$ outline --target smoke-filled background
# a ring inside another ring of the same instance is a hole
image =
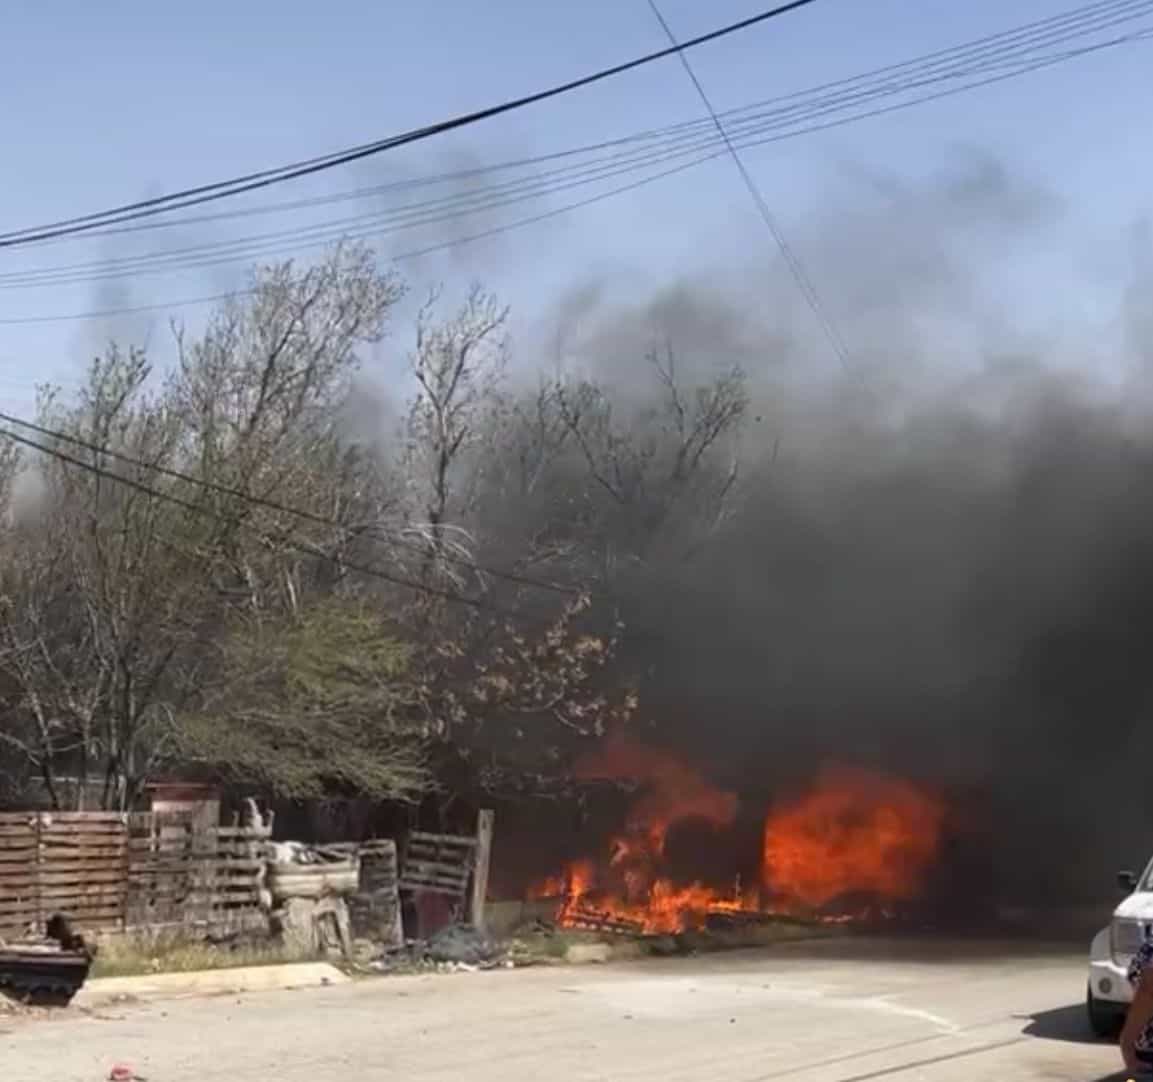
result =
[[[805,783],[825,761],[867,765],[943,788],[971,834],[981,881],[965,885],[983,897],[1068,901],[1108,898],[1114,869],[1143,863],[1153,847],[1153,797],[1143,771],[1153,673],[1148,661],[1153,629],[1153,421],[1147,405],[1147,273],[1130,260],[1129,237],[1118,238],[1109,269],[1062,239],[1058,201],[987,158],[970,156],[920,185],[859,183],[795,238],[850,348],[849,365],[841,371],[805,325],[808,315],[783,271],[701,274],[629,303],[615,303],[612,282],[583,284],[560,304],[539,336],[560,356],[611,381],[625,398],[649,377],[641,360],[646,349],[672,350],[680,374],[708,375],[737,363],[749,374],[751,399],[739,442],[740,469],[723,515],[698,544],[648,554],[620,572],[628,665],[641,674],[642,708],[653,741],[682,749],[714,780],[743,794],[752,809]],[[1055,254],[1043,269],[1036,252]]]
[[[740,252],[704,256],[698,269],[661,280],[573,266],[569,286],[551,302],[521,303],[512,267],[432,258],[405,269],[410,292],[390,309],[388,339],[366,347],[356,393],[344,411],[345,438],[393,452],[382,486],[396,483],[389,512],[429,522],[427,450],[422,448],[411,323],[431,284],[446,283],[431,317],[450,320],[468,271],[512,306],[506,378],[490,401],[505,343],[488,338],[478,351],[493,372],[477,374],[466,393],[467,453],[436,516],[466,530],[488,566],[514,566],[529,552],[528,569],[591,587],[599,620],[620,613],[621,646],[605,675],[612,693],[635,685],[640,697],[632,732],[649,745],[678,753],[742,803],[731,859],[720,853],[715,877],[754,872],[765,808],[808,785],[825,763],[872,767],[943,793],[963,850],[949,882],[983,900],[1092,900],[1111,896],[1110,872],[1144,862],[1153,846],[1153,803],[1140,772],[1147,707],[1146,643],[1153,628],[1153,519],[1145,505],[1152,468],[1147,236],[1141,226],[1087,241],[1060,198],[1021,172],[987,155],[966,150],[917,181],[844,166],[791,238],[847,351],[841,359],[820,332],[766,231],[744,236]],[[683,471],[676,455],[678,412],[692,415],[713,394],[740,407]],[[550,873],[558,839],[549,819],[550,838],[530,837],[518,874]],[[572,856],[595,848],[605,829],[561,813],[575,833]],[[131,342],[143,333],[128,324],[110,332]],[[519,825],[502,819],[507,848]]]

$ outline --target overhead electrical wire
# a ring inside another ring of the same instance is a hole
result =
[[[697,36],[677,46],[660,50],[521,97],[351,148],[222,181],[190,187],[173,193],[31,227],[0,233],[0,248],[20,246],[41,239],[88,231],[104,224],[137,219],[234,196],[318,173],[527,107],[638,69],[679,53],[744,31],[813,4],[817,0],[790,0],[785,3]]]
[[[678,57],[736,167],[744,185],[748,191],[761,218],[785,262],[794,281],[821,328],[842,368],[848,370],[850,359],[848,348],[836,324],[827,311],[823,302],[803,263],[786,238],[730,136],[686,55],[682,51]],[[670,43],[677,46],[677,39],[655,0],[647,0],[649,7]]]
[[[955,77],[983,69],[941,70],[941,64],[959,59],[967,62],[978,48],[984,61],[999,59],[990,46],[996,43],[1011,48],[1016,54],[1045,45],[1057,44],[1143,16],[1149,9],[1149,0],[1100,0],[1096,3],[904,61],[719,113],[720,119],[733,121],[742,114],[773,105],[810,97],[826,90],[865,84],[878,76],[916,70],[918,75],[940,74],[942,78]],[[445,183],[457,183],[491,173],[542,164],[638,142],[661,140],[674,136],[690,137],[714,126],[710,119],[681,122],[587,145],[534,156],[390,182],[352,190],[205,214],[105,228],[82,237],[65,237],[39,242],[36,246],[163,229],[311,208]],[[881,92],[896,92],[907,87],[880,87]]]
[[[717,133],[681,132],[638,149],[632,148],[571,167],[563,167],[470,192],[411,203],[394,208],[263,234],[118,259],[0,273],[0,288],[27,288],[105,280],[145,272],[171,272],[248,260],[261,255],[324,245],[343,236],[355,236],[350,229],[359,226],[374,237],[436,224],[609,179],[686,157],[708,159],[714,155],[703,153],[718,146]],[[760,134],[780,129],[789,120],[814,118],[862,101],[897,94],[942,80],[967,77],[1006,64],[1032,68],[1027,53],[1041,44],[1052,45],[1055,18],[1043,24],[1049,36],[1021,38],[1026,30],[1035,31],[1040,23],[1002,33],[1001,39],[1012,40],[1013,52],[987,50],[965,66],[940,69],[927,73],[924,64],[915,72],[923,77],[914,82],[889,83],[847,100],[817,99],[805,114],[782,118],[780,110],[743,115],[760,106],[732,110],[704,123],[726,133],[730,143],[745,146],[763,145]],[[1113,1],[1105,14],[1126,19],[1153,12],[1153,0],[1130,0],[1123,4]],[[1100,24],[1071,23],[1064,17],[1062,40],[1101,29]],[[872,79],[874,72],[840,81],[843,85]],[[949,51],[949,56],[973,53],[968,43]],[[807,133],[810,127],[783,131],[785,138]],[[901,68],[912,72],[915,60],[879,71]],[[724,116],[735,118],[727,125],[720,125]],[[807,92],[797,92],[786,97],[795,99]],[[642,134],[619,142],[646,137]],[[504,162],[489,168],[504,168]]]
[[[736,108],[718,115],[729,123],[787,119],[798,109],[811,117],[814,107],[834,108],[924,85],[924,79],[953,78],[980,71],[998,60],[1014,60],[1039,47],[1051,46],[1149,14],[1151,0],[1100,0],[1096,4],[1028,24],[907,61]],[[205,215],[106,229],[94,235],[104,236],[293,210],[448,182],[458,182],[488,173],[539,164],[643,141],[654,142],[659,146],[694,137],[716,125],[711,119],[683,122],[581,147],[447,173],[404,180],[350,191]],[[867,85],[879,76],[899,73],[918,76],[914,82]],[[800,100],[799,104],[765,113],[764,108]],[[817,97],[830,88],[841,88],[841,95]],[[555,171],[533,177],[555,175]],[[743,119],[742,114],[756,113]]]
[[[749,28],[815,2],[811,0],[794,0],[787,4],[767,10],[677,45],[530,95],[381,140],[284,166],[192,188],[84,215],[0,234],[0,248],[21,246],[41,240],[96,230],[107,225],[167,213],[173,210],[244,193],[328,169],[539,102],[705,44]],[[1049,21],[1077,18],[1111,7],[1111,0],[1102,0],[1098,4],[1076,9],[1066,15],[1054,17]],[[902,65],[890,65],[888,70],[897,71]]]
[[[1035,58],[999,59],[995,65],[983,64],[970,70],[967,75],[992,68],[992,73],[980,79],[927,93],[902,101],[763,136],[756,132],[750,137],[737,137],[732,141],[742,149],[770,144],[888,114],[997,83],[1107,49],[1149,39],[1153,30],[1146,29]],[[491,237],[553,218],[639,188],[684,171],[728,153],[724,147],[713,149],[718,140],[714,139],[691,158],[674,166],[586,198],[533,215],[413,250],[390,254],[391,260],[404,261]],[[214,303],[250,292],[244,288],[209,295],[157,303],[114,307],[75,313],[0,318],[0,325],[34,324],[103,318]],[[280,247],[281,251],[293,251],[318,244],[327,244],[341,237],[356,238],[358,234],[343,230],[313,244],[293,244]],[[359,236],[388,236],[389,230],[375,230]],[[250,251],[222,261],[252,257],[257,251]],[[652,161],[657,162],[680,156],[675,153]],[[76,281],[93,281],[90,276]],[[0,289],[8,284],[0,279]]]
[[[68,454],[58,448],[48,446],[9,430],[0,428],[0,437],[58,460],[65,464],[132,489],[151,498],[172,504],[200,517],[220,522],[228,522],[265,541],[274,541],[301,553],[334,565],[344,571],[351,571],[381,580],[405,589],[476,609],[492,611],[511,617],[512,612],[485,599],[473,597],[400,576],[382,568],[337,557],[309,543],[278,530],[265,530],[234,520],[223,514],[174,494],[165,492],[140,481]]]
[[[1015,51],[1057,44],[1137,18],[1149,12],[1148,0],[1101,0],[1097,2],[910,59],[719,113],[722,120],[731,120],[744,113],[814,95],[827,90],[863,85],[880,76],[916,72],[919,76],[940,72],[941,65],[959,60],[968,62],[976,51],[984,60],[997,59],[991,45]],[[100,229],[81,238],[63,237],[36,243],[44,244],[170,228],[303,209],[444,183],[456,183],[490,173],[541,164],[683,132],[689,135],[712,127],[711,119],[682,122],[584,146],[443,173],[393,181],[347,191],[205,214]]]
[[[52,440],[64,443],[154,474],[172,479],[258,507],[375,541],[385,540],[374,535],[360,534],[334,519],[278,501],[245,492],[241,489],[204,479],[180,470],[149,462],[101,444],[0,411],[0,422],[25,429]],[[451,553],[442,553],[441,557],[450,562],[520,585],[566,594],[577,594],[574,588],[540,578],[483,565]],[[428,549],[401,537],[392,536],[387,539],[388,543],[427,555]]]

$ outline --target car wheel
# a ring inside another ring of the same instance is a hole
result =
[[[1123,1013],[1117,1006],[1111,1003],[1097,999],[1093,994],[1091,986],[1087,986],[1086,1002],[1087,1014],[1090,1028],[1095,1037],[1102,1038],[1115,1038],[1119,1033],[1123,1024]]]

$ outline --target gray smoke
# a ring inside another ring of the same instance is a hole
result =
[[[837,372],[802,306],[781,308],[792,283],[778,267],[683,280],[646,303],[622,307],[588,283],[566,300],[558,319],[570,357],[607,373],[637,365],[645,347],[671,342],[681,365],[703,372],[736,360],[751,374],[757,398],[745,440],[745,470],[734,513],[718,536],[690,559],[642,570],[626,586],[625,616],[634,644],[628,660],[644,677],[643,702],[665,738],[694,753],[713,777],[762,802],[831,761],[874,766],[946,789],[983,852],[985,882],[972,887],[999,897],[1110,898],[1112,869],[1145,861],[1153,850],[1153,789],[1143,770],[1153,703],[1153,415],[1145,382],[1152,350],[1147,233],[1119,240],[1136,254],[1129,286],[1114,298],[1115,342],[1101,339],[1096,326],[1046,339],[1044,313],[1066,329],[1073,297],[1029,260],[1064,227],[1059,200],[986,158],[971,155],[921,184],[845,174],[857,192],[792,237],[852,350],[849,374]]]

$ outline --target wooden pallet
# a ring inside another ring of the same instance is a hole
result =
[[[91,812],[33,812],[0,814],[0,936],[16,937],[30,928],[41,929],[52,912],[65,912],[85,930],[113,930],[197,920],[216,921],[258,910],[264,872],[263,847],[268,832],[238,827],[194,831],[190,823],[178,818],[141,813]]]
[[[414,832],[409,835],[405,850],[399,885],[402,891],[439,893],[459,899],[466,895],[474,866],[477,842],[475,837]]]

